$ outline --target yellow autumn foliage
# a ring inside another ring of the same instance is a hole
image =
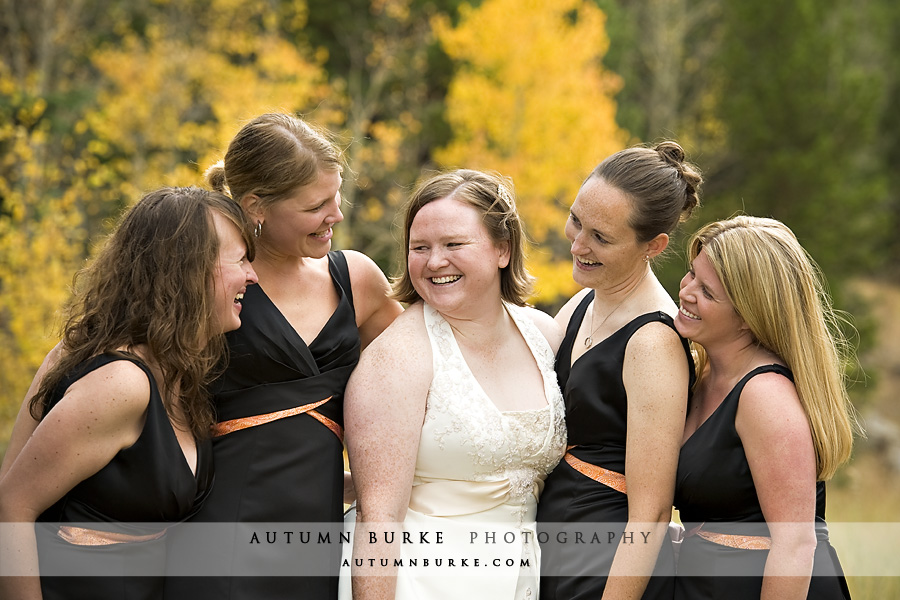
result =
[[[79,202],[84,187],[66,181],[65,161],[46,160],[55,156],[55,142],[48,133],[49,123],[41,118],[48,103],[41,97],[29,97],[29,90],[20,88],[10,95],[18,105],[15,120],[5,120],[0,127],[0,147],[3,151],[0,167],[0,321],[0,430],[0,442],[8,438],[13,420],[31,377],[49,350],[57,341],[62,307],[69,296],[69,285],[80,262],[84,239]],[[21,85],[4,66],[0,66],[0,89],[9,90]]]
[[[87,236],[101,234],[108,221],[99,222],[148,191],[162,186],[200,184],[203,170],[220,158],[229,139],[245,121],[265,111],[309,111],[331,95],[322,66],[325,56],[313,53],[295,41],[306,24],[306,2],[299,0],[272,2],[268,0],[211,0],[203,5],[154,0],[143,8],[155,12],[142,31],[134,31],[126,13],[112,28],[116,42],[91,49],[74,28],[68,38],[53,38],[54,57],[68,76],[78,72],[79,81],[65,77],[50,81],[38,61],[15,73],[0,59],[0,113],[0,124],[0,365],[0,455],[26,388],[45,354],[58,341],[61,311],[69,299],[71,279],[90,249]],[[78,86],[97,95],[71,111],[80,110],[72,117],[47,111],[53,97]],[[78,62],[90,61],[91,70],[75,69]],[[193,18],[201,9],[204,22],[199,28]],[[36,29],[34,35],[53,36],[53,31]],[[319,116],[337,120],[338,116],[322,110]],[[72,124],[64,132],[54,119]],[[52,18],[64,20],[65,13],[54,13]]]
[[[100,109],[85,117],[96,138],[114,147],[122,159],[113,161],[127,193],[167,185],[198,183],[203,170],[220,157],[230,138],[244,122],[263,112],[278,111],[295,112],[309,109],[328,95],[322,65],[309,59],[303,49],[283,37],[282,24],[271,16],[268,2],[241,3],[230,0],[215,0],[209,13],[210,25],[189,38],[160,27],[150,29],[141,40],[131,34],[123,44],[97,51],[91,60],[104,76],[107,84],[99,100]],[[304,3],[293,2],[286,23],[303,29]]]
[[[572,265],[561,236],[568,208],[584,178],[599,161],[623,147],[628,137],[616,124],[614,96],[622,84],[617,76],[603,69],[600,62],[608,47],[604,14],[589,0],[487,0],[478,7],[462,6],[460,23],[454,28],[445,16],[433,19],[434,32],[448,55],[461,64],[451,84],[446,104],[447,116],[454,133],[452,142],[435,154],[442,165],[491,169],[514,178],[521,213],[531,238],[544,249],[530,252],[529,267],[540,279],[533,301],[552,306],[576,290],[570,275]]]

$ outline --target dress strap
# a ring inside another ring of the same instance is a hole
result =
[[[349,268],[346,257],[342,251],[331,251],[328,253],[329,265],[329,272],[333,280],[343,291],[351,307],[355,312]]]

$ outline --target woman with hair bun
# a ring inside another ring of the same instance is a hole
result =
[[[290,114],[263,114],[243,126],[230,143],[223,162],[210,168],[206,176],[213,187],[228,192],[252,223],[258,251],[254,264],[260,281],[244,298],[246,314],[242,328],[228,336],[230,360],[226,370],[212,385],[217,416],[213,444],[217,483],[195,521],[225,523],[310,523],[333,528],[336,539],[342,520],[344,493],[343,448],[343,398],[345,385],[364,348],[402,311],[401,305],[388,297],[390,285],[374,261],[356,251],[331,251],[333,227],[342,221],[341,196],[343,157],[327,133]],[[229,598],[233,599],[336,598],[340,549],[336,543],[320,545],[321,553],[330,553],[331,562],[322,568],[291,564],[289,551],[280,555],[291,576],[267,576],[246,561],[233,564],[244,576],[173,578],[166,591],[171,598]],[[232,561],[222,565],[231,570]]]
[[[836,555],[829,542],[825,516],[825,483],[850,456],[855,422],[842,374],[849,348],[842,335],[820,272],[787,226],[773,219],[741,216],[707,225],[694,235],[689,246],[690,270],[681,281],[680,310],[674,325],[697,351],[697,379],[686,423],[677,474],[675,504],[688,531],[679,551],[676,599],[762,599],[777,598],[844,599],[850,596]]]
[[[227,196],[197,188],[166,188],[147,194],[129,210],[94,261],[79,274],[78,289],[62,342],[48,355],[37,374],[19,414],[0,473],[0,574],[23,573],[26,577],[0,576],[0,597],[13,599],[158,600],[163,594],[167,528],[194,513],[209,490],[212,478],[209,431],[214,422],[206,387],[211,371],[225,355],[224,333],[241,326],[241,297],[256,278],[252,265],[253,245],[242,212]]]
[[[699,205],[700,176],[677,143],[666,140],[654,148],[638,147],[622,150],[603,161],[583,183],[572,206],[565,230],[572,247],[574,280],[585,288],[564,305],[555,320],[567,330],[556,360],[556,371],[565,399],[569,449],[560,465],[549,476],[539,505],[538,519],[543,545],[541,600],[588,598],[672,598],[673,582],[669,575],[674,574],[674,558],[667,534],[671,513],[678,453],[693,369],[687,342],[679,336],[672,323],[678,309],[651,269],[651,261],[666,249],[671,232]],[[596,529],[604,544],[579,545],[577,535],[590,541]]]

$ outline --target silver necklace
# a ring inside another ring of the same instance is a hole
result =
[[[625,303],[641,284],[650,271],[649,266],[637,284],[632,289],[615,307],[611,312],[607,314],[599,325],[595,329],[593,325],[594,315],[594,310],[591,308],[591,331],[584,341],[585,348],[590,348],[593,343],[593,336],[621,306]]]

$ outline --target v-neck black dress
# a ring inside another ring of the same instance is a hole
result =
[[[73,573],[73,577],[41,577],[41,587],[44,600],[114,600],[159,600],[163,593],[166,558],[166,536],[144,541],[101,545],[83,545],[84,541],[69,543],[59,529],[72,526],[95,531],[107,531],[130,536],[152,536],[189,517],[209,490],[212,480],[210,441],[198,442],[196,473],[192,472],[176,437],[152,373],[145,364],[130,354],[109,353],[94,357],[77,368],[61,382],[44,413],[46,419],[72,384],[89,373],[115,361],[128,360],[144,370],[150,384],[150,396],[143,430],[133,445],[120,451],[106,466],[77,485],[39,517],[36,529],[41,573]],[[89,572],[98,576],[83,576]]]
[[[228,368],[212,386],[219,422],[274,413],[331,398],[315,411],[343,426],[343,393],[350,375],[359,360],[360,343],[346,258],[339,252],[328,253],[330,274],[340,303],[316,338],[308,344],[300,337],[258,284],[248,288],[243,300],[242,327],[228,334],[230,357]],[[214,437],[213,445],[216,473],[214,489],[193,522],[246,523],[331,523],[340,532],[343,508],[343,444],[334,432],[306,412]],[[329,554],[329,570],[320,571],[321,577],[309,577],[309,565],[297,565],[295,577],[234,576],[197,578],[173,577],[167,586],[167,599],[229,599],[336,598],[340,555],[338,543],[320,544],[320,550]],[[283,547],[279,559],[289,560],[295,545]],[[233,564],[233,573],[246,571],[248,564]],[[245,547],[247,540],[236,540]]]
[[[676,482],[675,505],[688,532],[701,524],[704,531],[735,535],[768,536],[768,531],[741,440],[735,428],[735,421],[741,393],[747,382],[757,374],[775,372],[794,381],[791,372],[781,365],[773,364],[758,367],[743,377],[717,408],[684,444],[681,450]],[[688,535],[680,546],[676,581],[676,599],[759,599],[768,550],[740,549],[718,544],[696,535]],[[816,510],[815,525],[818,544],[815,552],[814,572],[807,597],[811,599],[842,599],[850,597],[839,561],[828,540],[828,532],[825,520],[825,483],[819,481],[816,485]]]
[[[538,505],[538,532],[542,545],[541,600],[597,599],[601,597],[617,546],[617,542],[609,543],[611,533],[617,541],[621,536],[628,519],[628,496],[584,475],[562,460],[548,478]],[[628,401],[622,374],[627,344],[633,335],[647,323],[660,322],[675,330],[672,318],[663,312],[647,313],[636,318],[583,354],[572,365],[571,358],[578,331],[594,294],[591,290],[573,312],[557,357],[556,372],[565,398],[568,439],[571,454],[580,460],[625,475],[625,465]],[[642,598],[671,598],[673,591],[674,558],[670,544],[663,543],[654,573]],[[682,340],[689,370],[693,373],[693,364],[687,342]],[[600,537],[592,538],[592,528],[600,530]],[[585,543],[579,543],[575,535],[580,532]],[[563,524],[572,524],[562,531]]]

